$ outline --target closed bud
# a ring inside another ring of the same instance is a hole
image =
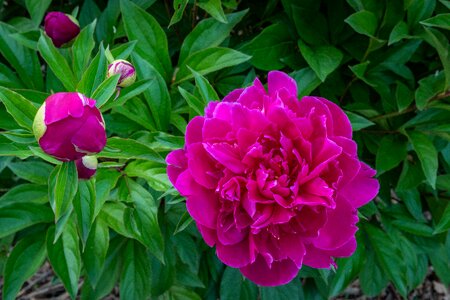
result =
[[[94,156],[85,156],[75,161],[79,179],[89,179],[93,176],[95,175],[97,169],[98,161],[97,163],[97,158]]]
[[[44,28],[46,33],[51,39],[56,47],[60,48],[63,44],[67,43],[73,39],[79,34],[80,30],[79,24],[75,18],[70,15],[59,12],[51,12],[46,15],[44,23]]]
[[[136,72],[134,66],[129,62],[128,61],[119,59],[114,61],[108,66],[107,77],[110,77],[116,74],[120,74],[120,77],[117,85],[120,87],[127,87],[134,83],[136,79]]]
[[[79,93],[73,92],[64,92],[60,93],[56,93],[48,97],[38,111],[33,122],[33,130],[36,138],[40,146],[44,152],[62,161],[72,161],[89,154],[94,154],[100,152],[104,147],[106,143],[106,136],[104,120],[99,110],[95,106],[95,100],[90,99]]]

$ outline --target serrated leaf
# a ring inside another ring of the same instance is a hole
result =
[[[357,32],[370,37],[374,37],[376,31],[378,26],[378,21],[376,16],[372,12],[365,10],[361,10],[351,15],[344,20],[347,23]]]
[[[4,272],[3,295],[3,299],[8,300],[16,299],[16,297],[21,287],[40,267],[44,261],[46,254],[45,241],[42,234],[30,235],[20,240],[12,250],[6,262]]]
[[[309,47],[299,39],[298,43],[301,53],[307,62],[310,67],[311,67],[322,82],[326,79],[328,75],[332,73],[340,64],[341,60],[343,59],[343,55],[341,51],[336,48],[332,46],[321,46]]]
[[[248,61],[251,57],[233,49],[225,48],[215,47],[199,51],[188,57],[181,66],[176,76],[176,80],[175,85],[183,81],[193,78],[193,74],[189,71],[189,67],[195,70],[203,76],[212,72],[220,70],[224,68],[234,66],[242,63]]]
[[[55,227],[50,227],[47,233],[47,248],[48,258],[53,269],[56,274],[61,280],[72,299],[75,299],[78,289],[78,285],[81,269],[81,260],[78,236],[77,234],[75,222],[70,220],[62,233],[61,238],[53,244],[55,233]]]
[[[423,172],[428,182],[433,189],[435,188],[437,175],[438,163],[438,155],[437,151],[432,142],[426,135],[418,131],[413,131],[408,133],[408,136],[412,145],[414,149],[417,154],[421,164]]]
[[[0,86],[0,100],[5,106],[8,112],[20,126],[32,132],[32,127],[33,121],[37,111],[37,108],[28,100],[19,94],[8,89]]]
[[[43,32],[38,42],[38,49],[41,55],[55,75],[59,79],[66,89],[67,91],[71,92],[75,91],[75,87],[77,81],[67,61],[64,56],[60,54],[49,37]]]

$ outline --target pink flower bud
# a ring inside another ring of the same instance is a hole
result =
[[[45,32],[52,40],[55,46],[59,48],[64,44],[70,41],[78,35],[80,31],[80,28],[77,20],[70,15],[59,12],[51,12],[46,15],[44,23]]]
[[[92,154],[100,152],[104,147],[106,143],[106,137],[104,120],[100,112],[95,106],[95,100],[88,98],[80,93],[72,92],[62,92],[51,95],[47,98],[36,114],[33,125],[33,130],[41,148],[48,154],[62,161],[70,161],[78,159],[88,154]]]
[[[78,178],[81,179],[89,179],[96,173],[97,167],[98,161],[97,163],[97,158],[94,156],[85,156],[75,161],[78,173]]]
[[[136,79],[136,74],[134,66],[130,63],[128,61],[119,59],[112,62],[108,67],[107,77],[110,77],[116,74],[120,74],[120,77],[118,82],[118,86],[121,87],[127,87],[134,83]]]

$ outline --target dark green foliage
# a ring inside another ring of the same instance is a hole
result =
[[[450,60],[449,52],[450,6],[446,0],[245,0],[157,1],[153,0],[73,1],[27,1],[1,1],[0,12],[0,272],[4,277],[2,298],[13,300],[23,284],[47,259],[71,297],[81,294],[81,299],[102,299],[117,285],[123,299],[142,299],[161,296],[165,299],[321,299],[338,295],[357,278],[366,296],[378,296],[389,283],[403,297],[423,282],[430,265],[443,284],[450,284]],[[378,197],[360,210],[358,248],[352,257],[337,259],[338,270],[319,270],[303,267],[297,278],[287,285],[274,288],[261,288],[244,278],[238,270],[224,266],[202,240],[185,207],[184,200],[172,187],[166,175],[164,158],[170,151],[183,147],[186,124],[193,117],[201,114],[209,101],[220,99],[233,89],[249,85],[257,75],[264,83],[267,71],[276,69],[289,73],[298,83],[299,96],[318,95],[333,101],[345,110],[352,124],[360,158],[376,169],[381,188]],[[100,164],[96,177],[88,181],[78,181],[74,163],[60,163],[40,150],[31,132],[33,119],[39,106],[49,94],[58,91],[77,91],[96,99],[107,124],[108,140],[106,148],[98,155]],[[42,30],[42,20],[47,10],[77,14],[82,30],[69,48],[56,48]],[[116,92],[117,76],[106,79],[106,68],[111,59],[129,59],[137,68],[137,82]],[[84,283],[78,292],[80,277]]]

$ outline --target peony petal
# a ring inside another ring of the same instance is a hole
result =
[[[45,110],[45,124],[48,125],[54,123],[70,116],[77,118],[82,117],[84,110],[84,106],[82,98],[77,93],[59,92],[61,93],[56,93],[48,97],[45,102],[46,103]]]
[[[222,102],[236,102],[245,89],[243,88],[239,88],[232,91],[226,96],[223,98]]]
[[[271,71],[268,75],[268,91],[271,96],[274,97],[278,91],[282,89],[286,89],[292,97],[297,97],[298,94],[297,89],[297,85],[296,81],[285,73],[278,71]]]
[[[192,176],[196,182],[202,185],[207,188],[212,189],[216,189],[218,181],[218,177],[220,174],[216,176],[217,170],[215,167],[215,161],[206,151],[201,143],[195,143],[189,145],[187,154],[188,162],[188,167]]]
[[[330,268],[331,265],[335,265],[334,261],[332,258],[326,251],[318,249],[312,245],[307,245],[306,248],[306,253],[303,259],[303,264],[313,268]]]
[[[371,200],[377,196],[379,189],[379,184],[378,179],[372,178],[376,173],[376,171],[372,169],[367,165],[361,162],[361,167],[359,172],[353,180],[345,185],[339,192],[341,196],[351,203],[354,208],[360,207],[366,204]]]
[[[204,226],[211,228],[216,228],[217,224],[217,217],[219,209],[219,200],[217,194],[212,190],[208,190],[192,181],[189,184],[190,192],[189,190],[189,195],[186,196],[186,206],[189,213],[195,221]],[[183,174],[178,177],[177,185],[179,181]]]
[[[72,138],[72,143],[76,148],[77,152],[86,153],[90,154],[99,152],[105,147],[106,143],[106,133],[102,123],[100,123],[96,116],[92,115],[93,116],[88,117],[86,121]]]
[[[303,239],[300,235],[296,234],[291,234],[283,237],[279,241],[279,246],[282,253],[283,253],[294,262],[299,269],[301,268],[304,256],[306,252]]]
[[[255,255],[251,249],[250,244],[250,240],[251,239],[247,238],[236,244],[228,245],[223,245],[219,240],[216,244],[216,252],[219,259],[224,263],[230,266],[235,268],[239,268],[247,265],[255,261]]]
[[[211,229],[202,225],[198,223],[196,223],[196,225],[203,238],[208,246],[212,247],[216,244],[217,238],[216,231],[213,229]]]
[[[355,224],[358,222],[357,212],[347,200],[339,196],[336,201],[336,209],[328,209],[328,220],[320,231],[320,235],[314,243],[314,246],[320,249],[327,250],[333,250],[339,248],[348,242],[354,235],[358,229]]]
[[[299,269],[293,261],[289,259],[286,259],[272,262],[271,266],[269,267],[264,258],[259,254],[254,262],[244,267],[241,267],[240,269],[243,275],[255,283],[262,286],[276,286],[286,284],[293,280],[298,273]]]
[[[178,177],[182,172],[186,170],[187,166],[187,158],[183,149],[179,149],[169,153],[166,158],[167,168],[167,172],[169,179],[174,186],[176,182]]]
[[[216,160],[227,168],[234,172],[238,174],[244,172],[246,167],[242,162],[238,148],[234,147],[228,143],[218,143],[212,144],[204,143],[203,145],[206,151]]]
[[[203,131],[204,117],[199,116],[195,116],[189,123],[186,128],[186,133],[185,138],[186,142],[186,146],[188,146],[193,143],[198,143],[203,141],[202,132]]]
[[[341,108],[334,103],[324,98],[318,97],[314,97],[323,103],[329,108],[330,114],[333,119],[333,135],[346,137],[350,139],[352,138],[352,129],[351,124],[347,116]]]
[[[329,254],[330,256],[337,257],[347,257],[352,255],[355,251],[357,247],[356,237],[352,237],[347,243],[340,247],[336,249],[332,250],[324,250],[324,252]]]

